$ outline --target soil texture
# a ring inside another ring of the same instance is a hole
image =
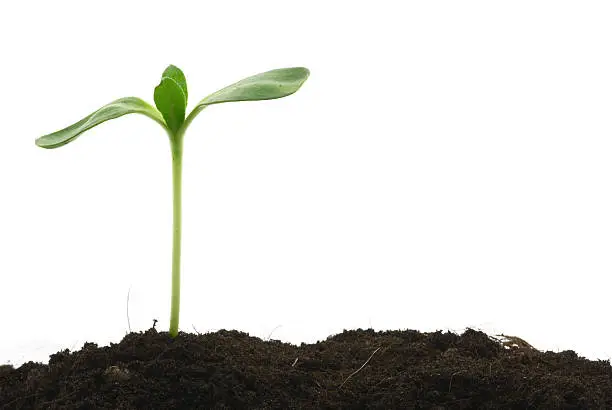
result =
[[[48,365],[28,362],[16,369],[8,365],[0,366],[0,409],[506,409],[612,409],[612,370],[609,361],[591,361],[577,356],[573,351],[540,352],[519,338],[495,339],[481,332],[469,329],[460,335],[448,332],[423,333],[411,330],[378,332],[370,329],[345,331],[314,344],[291,345],[274,340],[263,340],[238,331],[221,331],[205,334],[180,333],[174,340],[166,332],[149,331],[129,334],[119,343],[101,347],[87,342],[80,351],[71,352],[67,350],[51,355]]]

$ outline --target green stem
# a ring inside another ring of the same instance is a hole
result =
[[[178,333],[180,302],[180,271],[181,249],[181,215],[182,169],[183,139],[183,133],[179,132],[174,137],[170,137],[172,156],[172,173],[173,195],[173,242],[172,265],[172,287],[171,304],[170,327],[169,332],[171,337],[176,337]]]

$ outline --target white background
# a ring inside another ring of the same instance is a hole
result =
[[[34,146],[34,138],[67,126],[116,98],[135,95],[151,102],[153,90],[168,63],[181,67],[187,76],[191,107],[204,96],[244,77],[279,67],[306,66],[312,71],[309,79],[297,94],[275,101],[217,105],[202,112],[187,132],[185,143],[181,331],[235,329],[294,343],[313,342],[350,328],[438,330],[473,328],[519,336],[542,350],[572,349],[589,358],[608,359],[612,353],[609,290],[612,262],[612,5],[608,2],[532,1],[411,2],[373,1],[75,2],[9,2],[0,6],[0,35],[2,46],[0,113],[0,363],[19,364],[28,360],[48,361],[48,355],[64,348],[79,350],[84,342],[119,342],[127,331],[126,305],[128,292],[131,330],[147,330],[155,317],[162,331],[169,325],[172,210],[170,146],[160,126],[144,116],[130,115],[102,124],[61,149],[45,150]]]

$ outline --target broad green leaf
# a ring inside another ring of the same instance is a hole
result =
[[[303,67],[294,67],[290,68],[276,69],[248,77],[238,82],[228,86],[208,96],[199,102],[190,114],[187,120],[189,124],[193,118],[208,105],[230,102],[266,100],[285,97],[294,93],[298,90],[307,79],[310,73],[308,69]]]
[[[157,107],[161,113],[169,129],[175,134],[183,123],[185,119],[185,115],[187,103],[187,90],[185,78],[182,72],[176,66],[170,66],[164,71],[160,84],[155,88],[154,95],[154,100]]]
[[[37,138],[35,144],[43,148],[56,148],[64,145],[72,141],[84,132],[104,122],[127,114],[134,113],[143,114],[151,118],[166,128],[164,120],[160,113],[154,107],[142,100],[136,97],[126,97],[114,101],[106,105],[74,124],[56,132]]]
[[[197,106],[215,104],[227,102],[248,101],[264,100],[281,98],[295,93],[307,79],[309,75],[309,70],[302,67],[277,69],[251,76],[224,88],[208,96],[199,102]]]

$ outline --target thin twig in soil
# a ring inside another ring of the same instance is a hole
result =
[[[269,334],[267,338],[267,339],[264,340],[269,341],[271,340],[271,336],[274,331],[283,326],[281,325],[279,325],[272,329],[272,330]]]
[[[363,369],[371,359],[373,356],[381,347],[378,347],[363,364],[361,367],[354,372],[349,375],[339,387],[339,389],[342,388],[345,383],[353,376]]]
[[[454,376],[464,372],[467,370],[460,370],[462,371],[458,371],[452,374],[449,383],[449,387],[448,391],[450,394],[452,385],[453,378]]]
[[[129,301],[131,286],[130,287],[128,290],[127,298],[126,303],[126,312],[128,325],[129,333],[131,333],[131,327],[129,313]]]

